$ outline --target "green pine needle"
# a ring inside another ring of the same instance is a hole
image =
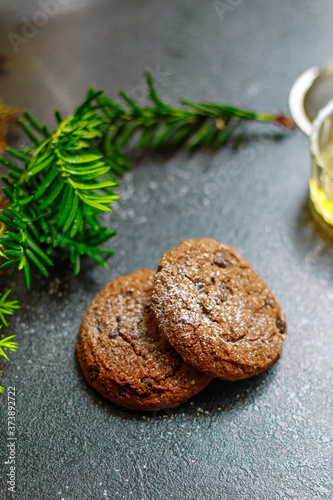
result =
[[[4,326],[8,327],[8,324],[5,315],[10,315],[14,314],[14,311],[20,308],[17,300],[9,301],[7,300],[10,293],[11,293],[11,289],[10,288],[0,296],[0,323],[1,321],[0,330]],[[11,340],[17,336],[11,335],[0,340],[0,357],[4,357],[8,362],[9,359],[4,349],[9,350],[7,351],[15,352],[17,348],[17,343]],[[4,387],[0,386],[0,393],[4,392]]]
[[[3,350],[4,349],[6,349],[12,352],[15,352],[17,349],[18,345],[17,343],[12,341],[12,339],[16,337],[16,335],[12,335],[5,338],[1,339],[0,340],[0,356],[4,357],[5,359],[9,361],[9,359],[7,355]]]
[[[14,300],[15,301],[7,301],[7,299],[10,293],[11,293],[11,289],[8,289],[6,292],[1,295],[0,300],[0,320],[4,326],[8,327],[8,324],[4,315],[13,315],[15,310],[19,309],[18,301]]]
[[[14,352],[17,350],[18,345],[17,343],[12,341],[12,339],[16,337],[16,335],[13,335],[0,339],[0,357],[4,357],[8,362],[10,360],[4,350],[5,348],[9,351]],[[0,385],[0,393],[4,393],[4,388]],[[1,324],[0,328],[2,328]]]

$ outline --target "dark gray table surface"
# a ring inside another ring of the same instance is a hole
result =
[[[237,153],[227,148],[213,155],[203,152],[190,156],[183,152],[174,156],[144,155],[136,161],[136,168],[121,181],[120,198],[107,222],[120,233],[107,245],[115,250],[108,272],[87,260],[80,275],[74,278],[66,260],[58,262],[48,281],[35,275],[30,293],[18,276],[14,294],[23,307],[11,322],[10,332],[16,334],[19,348],[8,363],[1,361],[2,385],[16,387],[17,421],[17,469],[16,498],[24,500],[51,499],[136,499],[140,500],[207,499],[332,499],[332,362],[333,250],[314,226],[307,205],[310,160],[307,138],[298,131],[276,138],[279,129],[268,128],[268,133],[245,142]],[[80,101],[91,84],[113,96],[120,87],[144,103],[143,68],[149,67],[157,79],[158,90],[165,99],[184,98],[232,103],[260,110],[286,111],[289,91],[296,77],[304,70],[332,58],[332,35],[333,4],[330,0],[228,1],[125,0],[82,2],[53,0],[54,12],[30,39],[22,34],[26,22],[46,19],[39,14],[46,2],[2,0],[0,7],[0,48],[13,58],[0,77],[0,94],[6,102],[28,108],[41,120],[51,125],[55,107],[68,115]],[[289,333],[280,360],[271,370],[255,378],[233,384],[216,380],[192,401],[175,410],[143,415],[118,408],[100,397],[86,384],[75,357],[75,344],[81,318],[93,297],[109,280],[142,267],[155,269],[162,254],[186,238],[209,237],[229,243],[242,253],[269,284],[288,316]],[[6,498],[6,397],[1,396],[1,498]],[[9,32],[23,37],[16,53],[10,43]]]

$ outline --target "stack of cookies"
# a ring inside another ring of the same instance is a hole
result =
[[[91,304],[83,319],[77,345],[78,359],[88,383],[109,400],[127,408],[150,411],[178,406],[206,387],[214,376],[231,382],[256,375],[272,366],[279,357],[287,331],[285,317],[278,303],[265,283],[246,261],[231,247],[210,239],[185,240],[162,257],[156,272],[143,269],[110,282]]]

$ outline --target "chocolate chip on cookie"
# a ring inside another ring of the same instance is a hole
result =
[[[110,282],[91,304],[83,319],[77,345],[78,358],[84,374],[89,384],[110,401],[131,409],[152,411],[168,407],[174,407],[184,402],[208,385],[212,377],[198,371],[184,362],[180,356],[160,334],[156,321],[150,307],[150,302],[155,272],[143,269]]]
[[[180,245],[165,254],[159,264],[151,301],[151,305],[162,333],[186,362],[209,375],[232,381],[250,377],[268,369],[279,357],[287,330],[286,320],[281,308],[266,284],[247,262],[231,247],[210,239],[185,240]]]

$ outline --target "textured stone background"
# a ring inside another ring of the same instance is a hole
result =
[[[79,277],[73,277],[66,260],[59,262],[47,282],[35,276],[31,292],[26,292],[19,276],[14,293],[23,306],[10,325],[21,347],[9,363],[1,362],[3,384],[17,389],[17,500],[56,499],[76,500],[105,499],[171,500],[175,499],[308,500],[333,498],[332,475],[332,359],[333,251],[315,228],[306,205],[310,162],[307,138],[298,131],[279,138],[280,129],[268,127],[265,134],[249,139],[236,154],[227,148],[212,156],[204,152],[191,156],[181,153],[173,157],[144,155],[121,183],[122,198],[115,206],[108,223],[120,233],[108,245],[115,250],[108,272],[87,260]],[[22,34],[23,17],[32,20],[41,9],[39,2],[3,0],[0,7],[0,48],[13,56],[0,80],[0,93],[7,102],[29,108],[38,118],[52,125],[52,111],[58,107],[65,115],[80,103],[89,85],[94,84],[113,96],[120,87],[144,103],[143,69],[149,66],[158,82],[158,90],[165,99],[185,98],[233,103],[256,109],[286,111],[289,91],[296,77],[304,70],[331,58],[333,4],[330,0],[228,1],[124,0],[85,2],[57,1],[58,16],[49,16],[45,26],[14,53],[7,39],[10,32]],[[288,316],[289,333],[281,359],[268,373],[240,383],[214,382],[192,401],[171,412],[144,415],[122,410],[101,399],[85,382],[76,360],[74,349],[80,321],[90,301],[109,280],[142,267],[155,268],[162,254],[185,238],[210,237],[231,244],[246,257],[272,288]],[[1,437],[1,499],[6,497],[5,437]],[[1,398],[1,434],[5,435],[6,401]],[[222,15],[226,4],[231,8]]]

